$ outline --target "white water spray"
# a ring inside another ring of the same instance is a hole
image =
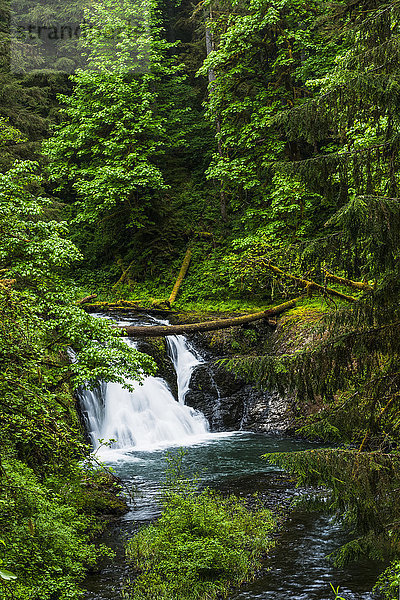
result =
[[[177,374],[178,398],[180,404],[184,404],[185,397],[190,387],[190,381],[192,373],[195,367],[203,362],[195,355],[193,350],[189,348],[187,341],[183,335],[175,335],[166,337],[169,350],[169,353]]]
[[[195,367],[202,362],[188,346],[187,342],[183,336],[168,336],[168,345],[177,376],[179,403],[175,400],[166,382],[158,377],[146,377],[142,385],[129,381],[136,388],[132,393],[117,383],[102,383],[96,391],[84,390],[81,394],[82,407],[87,423],[89,436],[95,449],[101,445],[100,440],[116,440],[111,447],[126,450],[143,450],[163,446],[188,443],[193,438],[204,436],[209,430],[208,422],[202,413],[184,405],[184,399],[189,388],[191,375]],[[136,347],[135,341],[127,340],[130,345]]]

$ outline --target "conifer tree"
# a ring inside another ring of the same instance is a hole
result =
[[[278,358],[271,356],[242,359],[230,362],[237,372],[256,377],[262,385],[278,387],[282,393],[297,392],[298,407],[312,398],[321,408],[301,431],[327,439],[345,440],[356,445],[345,451],[333,450],[271,457],[277,462],[299,473],[303,481],[323,483],[331,487],[334,507],[344,514],[357,537],[338,554],[340,559],[366,552],[386,558],[398,556],[398,494],[399,469],[398,460],[400,393],[400,343],[399,283],[400,200],[398,196],[399,76],[399,3],[345,2],[332,8],[329,35],[340,35],[344,50],[338,54],[334,65],[323,78],[308,84],[316,89],[316,96],[274,116],[275,125],[285,134],[287,145],[298,149],[297,155],[270,164],[277,174],[299,177],[308,189],[320,196],[326,224],[297,254],[304,264],[318,264],[347,279],[360,279],[371,284],[351,307],[339,306],[332,310],[315,330],[308,347]],[[388,594],[399,570],[399,562],[382,580]]]

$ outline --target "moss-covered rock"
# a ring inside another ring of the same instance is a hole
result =
[[[121,489],[120,482],[111,472],[104,470],[91,475],[83,480],[80,486],[76,489],[74,501],[74,505],[84,514],[100,516],[106,518],[123,516],[128,510],[127,502],[120,494]]]
[[[298,423],[298,408],[293,397],[288,395],[282,398],[274,389],[260,391],[243,379],[234,375],[220,364],[218,359],[244,355],[283,354],[301,349],[309,343],[311,330],[326,312],[323,304],[314,301],[297,307],[285,313],[279,318],[275,329],[262,320],[245,326],[224,329],[196,334],[193,338],[206,360],[205,364],[197,368],[192,377],[191,388],[186,397],[186,403],[203,412],[208,419],[213,430],[225,430],[244,429],[252,431],[294,431]],[[233,313],[214,313],[191,314],[190,320],[227,318]],[[304,409],[307,414],[319,408],[311,405]],[[189,322],[187,315],[179,315],[179,321]]]

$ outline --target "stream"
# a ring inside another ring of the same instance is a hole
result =
[[[231,432],[210,432],[205,416],[184,404],[193,370],[205,361],[184,336],[169,336],[168,351],[176,372],[178,393],[175,399],[166,382],[159,377],[149,377],[131,393],[116,384],[102,384],[96,392],[81,392],[81,405],[89,436],[98,455],[126,484],[134,489],[134,504],[123,518],[110,526],[100,540],[114,549],[117,558],[102,565],[100,571],[89,575],[84,583],[86,600],[121,600],[123,582],[129,571],[124,561],[124,543],[142,526],[160,515],[158,500],[167,465],[166,456],[184,447],[183,466],[188,477],[196,477],[200,486],[209,486],[221,491],[247,497],[256,493],[269,507],[286,506],[293,500],[300,497],[303,491],[296,488],[290,478],[260,457],[266,452],[299,450],[318,446],[307,442],[274,434],[257,434],[243,431]],[[231,593],[230,600],[334,600],[331,584],[340,588],[340,595],[347,600],[373,600],[371,590],[382,567],[380,563],[361,561],[342,569],[334,568],[326,557],[348,539],[348,535],[328,515],[307,511],[299,505],[284,522],[275,547],[266,559],[256,580]],[[110,447],[100,446],[98,439],[115,439]],[[123,325],[134,321],[117,320]],[[152,324],[147,318],[142,324]],[[127,340],[131,345],[136,346],[135,341]]]

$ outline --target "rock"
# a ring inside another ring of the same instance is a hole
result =
[[[278,432],[286,431],[290,426],[290,419],[288,413],[288,408],[287,401],[279,396],[276,392],[263,392],[256,390],[249,385],[250,391],[250,397],[246,405],[246,412],[243,418],[242,423],[243,429],[258,432]]]
[[[277,395],[260,391],[239,378],[235,377],[223,367],[218,365],[211,361],[198,366],[193,373],[189,390],[185,399],[186,404],[202,412],[208,420],[212,431],[223,431],[242,430],[262,432],[285,430],[288,426],[288,419],[285,415],[287,409],[285,401]]]
[[[235,343],[245,353],[261,346],[261,341],[270,335],[270,330],[266,331],[266,324],[260,323],[247,329],[243,328],[239,331],[224,330],[217,335],[213,332],[192,335],[189,338],[194,347],[199,350],[204,362],[195,368],[191,376],[190,388],[185,397],[185,404],[202,412],[209,422],[211,431],[223,431],[244,430],[258,432],[286,431],[290,426],[286,401],[277,394],[261,391],[240,378],[235,376],[222,365],[218,363],[219,359],[234,355]],[[168,384],[175,398],[177,398],[177,380],[174,367],[168,355],[165,338],[142,338],[137,343],[138,350],[145,352],[155,359],[158,369],[157,376],[162,377]]]
[[[213,372],[208,363],[197,366],[193,373],[190,382],[190,388],[185,397],[185,404],[194,408],[202,412],[208,420],[212,431],[219,431],[224,430],[224,423],[221,421],[219,407],[220,392],[215,382]]]

